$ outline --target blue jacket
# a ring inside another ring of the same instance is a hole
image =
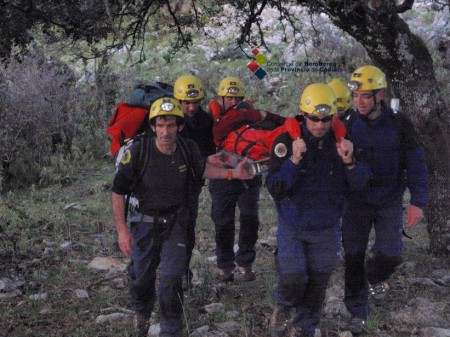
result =
[[[341,217],[345,210],[346,203],[344,195],[347,189],[363,189],[369,181],[371,173],[368,167],[358,162],[352,170],[346,168],[337,152],[334,135],[330,130],[321,140],[314,137],[307,131],[306,127],[302,124],[302,136],[308,148],[298,166],[289,159],[292,154],[292,141],[289,134],[285,133],[279,136],[272,145],[274,150],[271,155],[266,183],[269,192],[274,198],[280,221],[280,225],[286,224],[300,230],[310,230],[327,228],[339,225]]]
[[[395,203],[401,203],[406,187],[411,191],[411,204],[422,208],[426,205],[428,189],[427,168],[425,162],[423,149],[420,145],[418,136],[411,121],[401,113],[395,112],[382,102],[382,114],[375,119],[371,120],[363,116],[356,115],[350,126],[348,131],[356,149],[355,153],[357,160],[366,163],[370,168],[373,174],[368,190],[363,193],[349,194],[349,202],[357,204],[368,204],[381,207]]]

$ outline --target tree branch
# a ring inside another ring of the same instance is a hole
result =
[[[405,0],[403,3],[397,6],[396,7],[396,12],[399,13],[403,13],[409,10],[411,10],[415,1],[416,0]]]

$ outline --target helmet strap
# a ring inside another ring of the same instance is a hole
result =
[[[374,106],[373,107],[366,115],[367,118],[371,113],[372,113],[377,110],[380,105],[381,101],[381,99],[378,103],[376,100],[376,96],[379,91],[379,89],[372,91],[372,97],[374,102]]]

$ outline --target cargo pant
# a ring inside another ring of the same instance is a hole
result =
[[[158,266],[160,268],[158,290],[160,309],[162,320],[160,324],[161,329],[160,336],[180,336],[182,331],[182,301],[183,297],[182,284],[182,276],[186,266],[186,227],[187,209],[183,211],[156,217],[145,216],[138,222],[131,222],[130,228],[133,239],[131,262],[128,268],[130,279],[129,289],[132,307],[135,312],[143,316],[150,317],[156,298],[156,290],[155,286]]]

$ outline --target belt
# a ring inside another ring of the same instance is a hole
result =
[[[168,216],[173,216],[179,213],[182,209],[183,208],[176,208],[178,209],[173,209],[172,212],[167,212],[161,213],[157,215],[150,215],[139,213],[138,211],[134,211],[132,215],[130,216],[129,220],[130,224],[132,222],[146,222],[153,223],[159,219],[163,218],[163,219],[167,217]]]
[[[130,224],[132,222],[147,222],[151,223],[155,222],[155,217],[139,213],[135,211],[130,217],[129,220]]]
[[[162,209],[146,209],[145,207],[137,210],[140,214],[143,214],[155,218],[162,217],[179,213],[179,212],[184,208],[179,205],[175,205],[177,206],[174,206]]]

